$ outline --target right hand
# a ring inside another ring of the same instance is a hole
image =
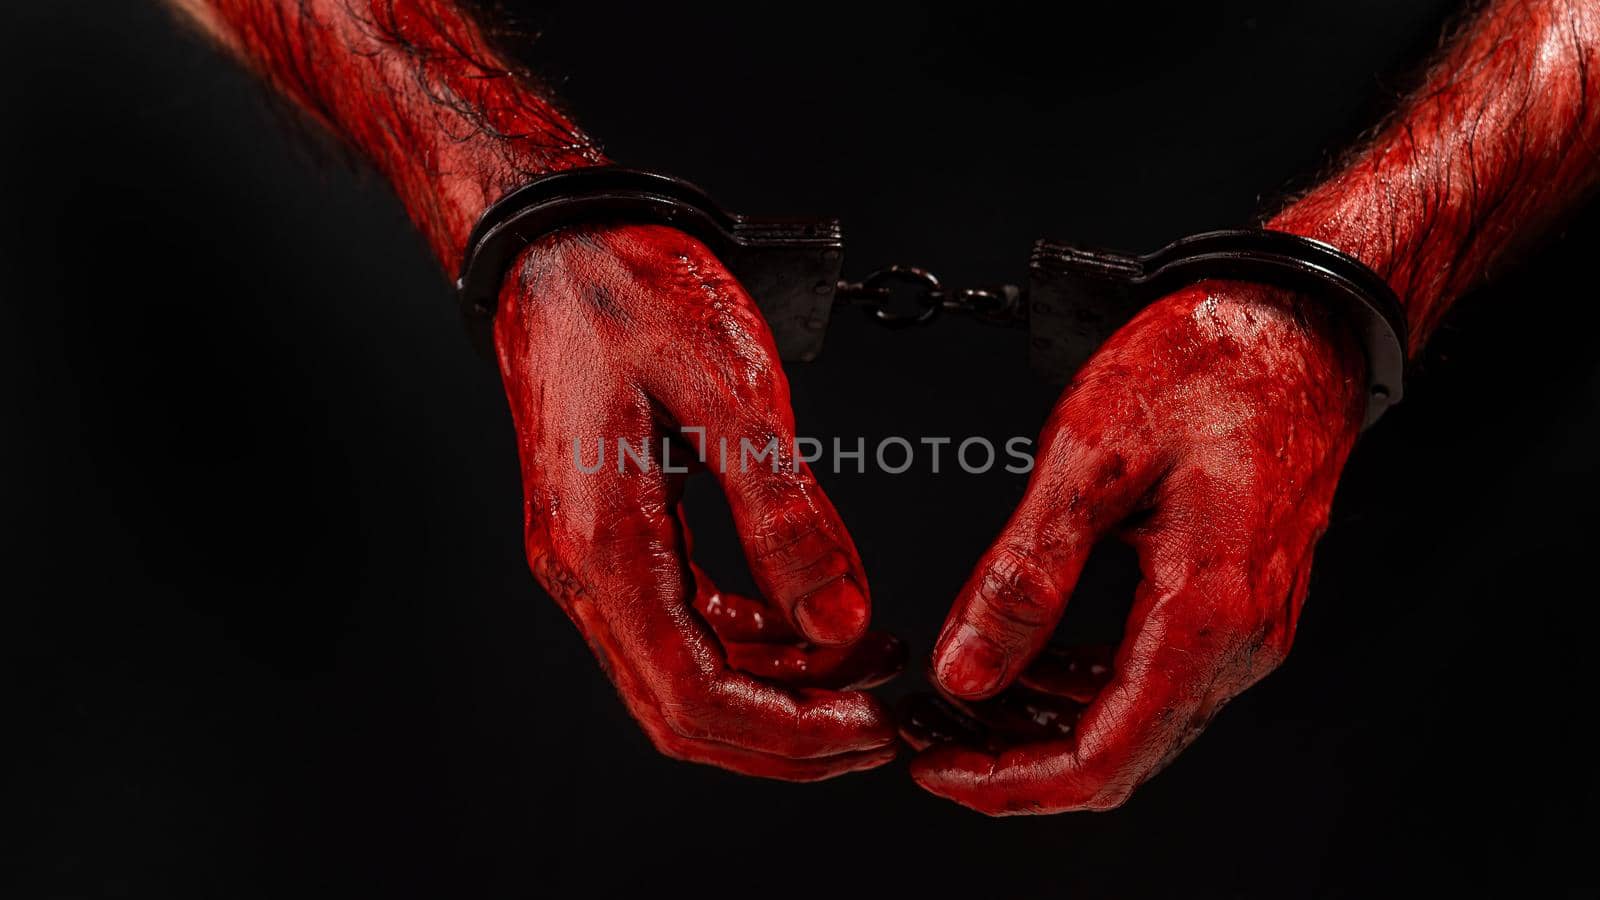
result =
[[[883,764],[896,754],[893,718],[863,689],[891,678],[903,663],[903,647],[890,635],[866,632],[870,613],[866,579],[850,536],[806,465],[794,459],[794,425],[786,380],[768,327],[747,293],[703,244],[663,225],[565,229],[525,250],[506,279],[495,322],[495,345],[519,440],[525,502],[526,548],[534,575],[580,629],[634,717],[663,754],[756,776],[812,781]],[[670,465],[680,467],[700,449],[726,494],[761,599],[723,594],[690,559],[690,538],[679,507],[685,475],[662,471],[663,439],[674,443]],[[758,451],[775,439],[779,459],[741,463],[741,438]],[[648,465],[618,464],[618,439],[648,455]],[[605,465],[591,469],[603,444]],[[724,465],[717,450],[725,438],[728,449]]]
[[[1365,364],[1353,331],[1320,304],[1277,289],[1226,281],[1203,281],[1151,304],[1109,339],[1074,377],[1042,432],[1035,470],[1021,503],[956,600],[934,652],[933,679],[948,701],[913,709],[906,737],[922,751],[910,773],[927,790],[989,815],[1035,814],[1115,808],[1194,740],[1222,707],[1281,663],[1292,643],[1309,582],[1314,546],[1326,527],[1340,472],[1360,429],[1365,409]],[[1119,647],[1047,648],[1086,561],[1097,543],[1114,537],[1137,549],[1142,575]]]

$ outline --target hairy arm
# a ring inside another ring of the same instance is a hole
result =
[[[1521,244],[1545,232],[1554,220],[1575,207],[1600,174],[1600,79],[1600,3],[1593,0],[1498,0],[1487,5],[1430,70],[1423,88],[1409,99],[1370,143],[1357,151],[1341,171],[1272,219],[1269,226],[1323,240],[1356,256],[1387,278],[1405,305],[1414,356],[1454,301],[1499,265]]]
[[[844,525],[805,465],[753,472],[718,472],[762,597],[725,594],[693,561],[680,506],[684,476],[655,465],[633,473],[616,464],[582,472],[573,459],[573,444],[660,447],[696,427],[712,442],[762,434],[793,447],[794,420],[771,332],[745,290],[703,244],[668,227],[618,224],[563,229],[528,246],[506,274],[494,334],[522,462],[526,550],[535,576],[582,632],[647,736],[667,755],[766,777],[810,781],[883,764],[896,754],[892,720],[863,689],[897,672],[904,655],[898,640],[867,630],[869,607],[865,573]],[[365,156],[390,180],[447,271],[458,270],[470,228],[488,205],[536,174],[606,161],[532,80],[497,57],[460,0],[171,0],[206,31]]]
[[[568,119],[536,82],[492,50],[482,29],[457,0],[169,0],[182,13],[375,165],[391,183],[447,272],[458,269],[469,230],[486,207],[533,175],[605,162],[597,146]]]
[[[948,701],[917,708],[905,728],[911,742],[928,748],[911,767],[914,778],[935,793],[992,815],[1113,808],[1184,749],[1228,701],[1279,665],[1291,645],[1307,592],[1314,545],[1325,529],[1338,478],[1363,419],[1363,360],[1349,330],[1318,300],[1256,285],[1210,280],[1158,300],[1110,338],[1069,385],[1042,434],[1037,467],[1019,508],[958,597],[934,654],[934,676]],[[1455,299],[1575,206],[1596,179],[1597,115],[1589,83],[1600,49],[1600,0],[1492,0],[1449,46],[1420,91],[1336,175],[1269,221],[1270,226],[1323,240],[1362,259],[1389,280],[1405,306],[1414,354]],[[1119,647],[1046,646],[1093,545],[1114,536],[1137,549],[1143,576]]]

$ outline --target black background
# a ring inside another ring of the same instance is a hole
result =
[[[6,660],[13,665],[6,863],[29,896],[481,896],[672,885],[687,892],[982,890],[984,896],[1375,893],[1390,888],[1544,882],[1579,895],[1591,892],[1595,505],[1600,355],[1591,268],[1600,237],[1598,209],[1457,310],[1398,409],[1364,439],[1346,473],[1292,658],[1121,811],[990,821],[917,791],[902,765],[807,787],[751,780],[658,757],[626,715],[576,635],[525,570],[513,436],[495,374],[468,351],[436,267],[379,180],[328,158],[266,105],[262,89],[148,3],[8,3],[0,18],[4,137],[0,405]],[[548,6],[526,54],[617,159],[683,173],[738,210],[836,213],[848,223],[853,273],[893,261],[921,262],[962,283],[1020,278],[1030,240],[1047,234],[1139,249],[1197,228],[1242,223],[1274,193],[1307,180],[1382,111],[1438,39],[1450,2],[1193,2],[1037,7],[990,2],[940,11],[906,5]],[[823,361],[790,369],[801,430],[820,437],[1034,434],[1054,393],[1025,375],[1020,334],[949,321],[918,333],[885,333],[848,314],[837,320]],[[922,659],[954,592],[1023,489],[1019,476],[822,476],[863,551],[881,623],[906,635]],[[699,486],[696,515],[712,569],[736,569],[737,549],[709,488]],[[1111,559],[1074,601],[1079,619],[1114,607],[1127,575]]]

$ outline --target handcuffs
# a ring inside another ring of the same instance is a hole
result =
[[[813,361],[820,353],[834,304],[859,305],[884,326],[897,327],[927,323],[945,312],[968,314],[987,322],[1028,328],[1030,368],[1042,378],[1064,383],[1111,334],[1152,301],[1195,282],[1212,278],[1261,282],[1314,295],[1332,303],[1356,331],[1366,355],[1368,393],[1364,429],[1402,399],[1406,361],[1406,322],[1398,299],[1387,282],[1360,261],[1325,243],[1293,234],[1262,229],[1216,230],[1184,237],[1150,253],[1132,256],[1043,239],[1033,246],[1026,285],[952,291],[926,270],[901,265],[880,270],[857,282],[842,280],[843,234],[838,220],[759,218],[728,213],[694,184],[665,174],[604,165],[541,176],[505,196],[484,213],[470,235],[456,290],[470,335],[482,350],[492,346],[492,319],[505,272],[522,249],[551,232],[569,226],[600,223],[661,224],[681,230],[706,244],[752,296],[768,323],[783,361]],[[890,309],[890,296],[896,283],[921,290],[911,311]]]

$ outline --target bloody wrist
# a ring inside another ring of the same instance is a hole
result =
[[[1089,352],[1104,339],[1083,323],[1094,323],[1105,330],[1120,328],[1138,309],[1201,280],[1237,281],[1287,288],[1330,310],[1339,326],[1348,329],[1363,352],[1365,364],[1351,371],[1368,389],[1364,423],[1370,426],[1391,406],[1402,399],[1406,356],[1406,324],[1401,305],[1383,278],[1360,261],[1327,244],[1288,233],[1259,229],[1208,232],[1184,237],[1148,254],[1132,255],[1085,249],[1047,240],[1036,245],[1031,262],[1033,315],[1068,319],[1073,326],[1065,335],[1089,338],[1075,343]]]
[[[753,296],[771,328],[781,359],[810,360],[819,353],[841,267],[843,249],[839,222],[833,219],[764,219],[728,213],[694,184],[661,173],[607,166],[551,173],[534,179],[499,199],[481,216],[468,238],[456,290],[471,335],[485,349],[500,284],[509,265],[526,247],[563,228],[600,224],[657,224],[677,229],[705,244]]]

